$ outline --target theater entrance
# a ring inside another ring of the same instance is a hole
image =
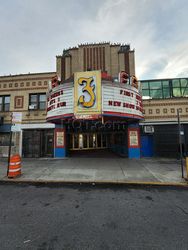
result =
[[[70,137],[69,144],[70,142],[69,149],[73,151],[76,150],[92,150],[101,149],[105,149],[109,147],[109,136],[108,134],[98,133],[72,133],[74,134],[70,134]]]

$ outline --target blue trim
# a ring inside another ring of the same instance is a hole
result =
[[[139,123],[132,123],[134,124],[130,124],[129,123],[128,128],[139,128]]]
[[[128,155],[130,159],[134,159],[132,158],[139,159],[140,157],[140,148],[129,148],[128,151]]]
[[[63,158],[61,157],[66,157],[66,152],[65,148],[55,148],[54,151],[54,157],[57,158],[61,158],[59,157]]]

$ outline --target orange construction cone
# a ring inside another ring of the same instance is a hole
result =
[[[10,157],[9,169],[8,174],[8,178],[14,178],[21,175],[21,158],[19,154],[17,154]]]

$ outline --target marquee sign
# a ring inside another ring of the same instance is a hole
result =
[[[102,117],[102,115],[108,115],[120,117],[127,117],[139,119],[143,119],[143,114],[142,99],[140,94],[138,90],[132,86],[126,84],[122,84],[109,82],[104,81],[101,88],[101,71],[89,71],[87,72],[83,72],[75,73],[74,84],[72,82],[61,84],[55,87],[49,91],[47,98],[47,120],[63,119],[64,118],[71,117],[75,119],[85,119],[87,120],[98,119]]]
[[[131,117],[136,118],[143,118],[143,115],[142,110],[143,112],[142,100],[141,96],[138,91],[134,88],[128,87],[128,85],[125,89],[124,87],[107,84],[104,84],[102,87],[103,105],[102,109],[104,114],[106,113],[107,114]]]
[[[101,72],[99,71],[89,71],[85,72],[81,72],[75,73],[74,80],[74,115],[76,116],[85,114],[86,115],[92,115],[101,114]]]
[[[72,86],[62,85],[57,86],[59,87],[54,88],[54,90],[53,91],[48,93],[47,100],[47,120],[49,120],[64,117],[62,116],[66,116],[73,115],[73,88]]]

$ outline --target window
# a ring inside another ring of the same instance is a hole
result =
[[[173,88],[173,96],[176,97],[181,97],[182,96],[181,91],[181,89],[179,88]]]
[[[149,87],[148,82],[142,82],[142,89],[148,89]]]
[[[162,80],[163,92],[163,98],[170,98],[170,85],[168,80],[164,80],[163,82]]]
[[[179,79],[156,80],[146,81],[142,81],[142,96],[149,96],[153,99],[159,99],[163,98],[163,99],[176,97],[180,97],[184,96],[187,97],[188,95],[188,79],[186,78],[181,78]]]
[[[161,81],[154,81],[150,82],[150,89],[161,89],[162,88]]]
[[[30,94],[29,99],[29,107],[30,105],[29,109],[38,110],[45,110],[46,108],[46,94],[44,93],[40,93],[42,94]]]
[[[155,99],[159,99],[162,98],[162,89],[153,89],[151,90],[150,91],[150,96]]]
[[[142,90],[142,95],[145,96],[150,96],[149,92],[149,88],[148,90]]]
[[[173,80],[172,81],[172,86],[175,87],[180,87],[180,83],[179,79],[175,79]]]
[[[140,82],[142,83],[142,96],[149,96],[154,99],[159,99],[164,98],[164,99],[168,98],[179,97],[183,97],[181,96],[187,97],[188,95],[188,78],[181,78],[179,79],[170,79],[158,80],[144,81]]]
[[[0,136],[0,146],[9,146],[10,137],[10,133],[1,133]],[[15,145],[13,143],[12,141],[12,145]]]
[[[0,96],[0,111],[9,111],[10,107],[10,96]]]
[[[168,88],[163,88],[163,98],[169,98],[170,96],[170,89]]]
[[[39,109],[45,109],[46,107],[46,94],[41,94],[43,95],[39,95]]]
[[[188,79],[181,79],[180,82],[181,82],[181,86],[182,96],[188,96]]]
[[[181,87],[188,87],[188,80],[186,79],[182,79],[180,80],[181,84]]]

